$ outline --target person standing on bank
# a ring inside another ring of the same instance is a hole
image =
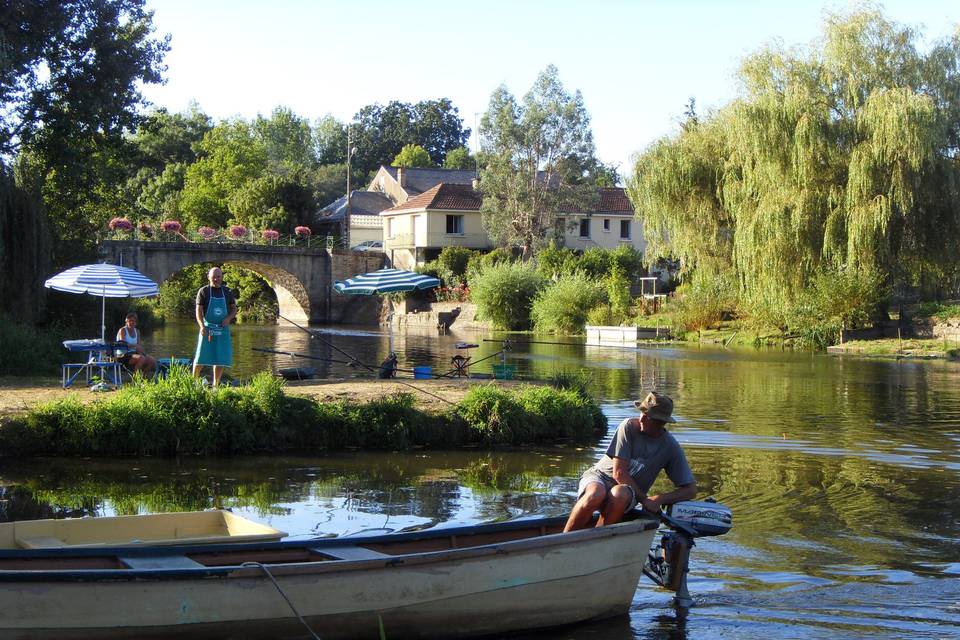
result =
[[[586,528],[590,525],[594,512],[600,513],[596,526],[618,523],[627,511],[639,504],[648,512],[657,513],[662,506],[696,498],[697,492],[696,483],[679,442],[665,428],[666,423],[676,422],[672,416],[673,401],[667,396],[651,392],[645,398],[634,403],[641,413],[639,418],[628,418],[621,422],[604,456],[581,476],[577,501],[564,528],[565,532]],[[677,488],[665,494],[648,496],[647,493],[662,468]]]
[[[213,366],[213,386],[218,387],[224,368],[232,365],[232,346],[229,325],[238,312],[234,294],[222,284],[223,276],[220,267],[212,267],[208,273],[209,284],[200,288],[196,298],[196,318],[200,331],[192,370],[194,377],[199,377],[201,366]]]

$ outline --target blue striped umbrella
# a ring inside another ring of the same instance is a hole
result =
[[[46,288],[73,293],[83,293],[102,296],[101,341],[105,339],[105,298],[144,297],[157,295],[159,288],[157,284],[136,270],[111,264],[93,264],[74,267],[52,277],[45,281]]]
[[[359,275],[349,279],[335,282],[334,288],[337,292],[346,294],[365,295],[412,291],[416,289],[427,289],[440,286],[440,282],[437,278],[399,269],[382,269],[377,271]]]

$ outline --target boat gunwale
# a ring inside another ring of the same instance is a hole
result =
[[[536,526],[543,527],[556,526],[565,522],[565,518],[531,518],[506,522],[373,536],[326,538],[276,542],[167,546],[154,548],[108,547],[75,549],[7,550],[0,552],[0,559],[48,559],[90,557],[116,558],[121,563],[120,557],[187,556],[195,554],[225,552],[247,552],[301,549],[322,554],[324,547],[342,546],[347,541],[353,546],[389,542],[409,542],[463,535],[504,532]],[[264,565],[275,576],[293,576],[441,563],[571,544],[623,535],[631,535],[658,528],[659,522],[644,514],[638,514],[621,523],[566,533],[555,533],[514,540],[433,551],[423,551],[363,559],[323,559],[301,562],[281,562]],[[49,569],[26,569],[0,570],[0,582],[86,581],[164,579],[192,579],[214,577],[247,578],[263,577],[263,567],[232,564],[212,567],[171,568]]]

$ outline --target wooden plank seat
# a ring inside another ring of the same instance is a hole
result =
[[[142,570],[155,570],[188,569],[202,568],[205,566],[183,555],[175,554],[169,555],[133,556],[118,556],[118,559],[125,564],[131,569]]]
[[[349,545],[337,545],[333,546],[313,547],[311,551],[331,558],[337,560],[363,560],[386,559],[394,557],[388,554],[382,553],[359,546]]]
[[[57,537],[46,535],[39,535],[35,536],[17,537],[16,542],[17,546],[24,549],[62,548],[68,546],[64,541]]]

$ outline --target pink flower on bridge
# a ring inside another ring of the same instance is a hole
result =
[[[128,232],[133,229],[133,224],[125,217],[113,217],[108,224],[108,227],[112,230],[117,231]]]
[[[204,240],[212,240],[216,235],[216,230],[210,227],[203,226],[198,229],[198,232]]]
[[[295,234],[298,236],[310,238],[309,237],[313,234],[310,228],[306,226],[297,226],[295,229]]]
[[[160,227],[162,231],[174,233],[179,233],[182,228],[181,222],[174,220],[166,220],[161,223]]]
[[[230,232],[233,237],[238,239],[242,238],[247,235],[247,228],[242,225],[232,225],[230,228]]]

